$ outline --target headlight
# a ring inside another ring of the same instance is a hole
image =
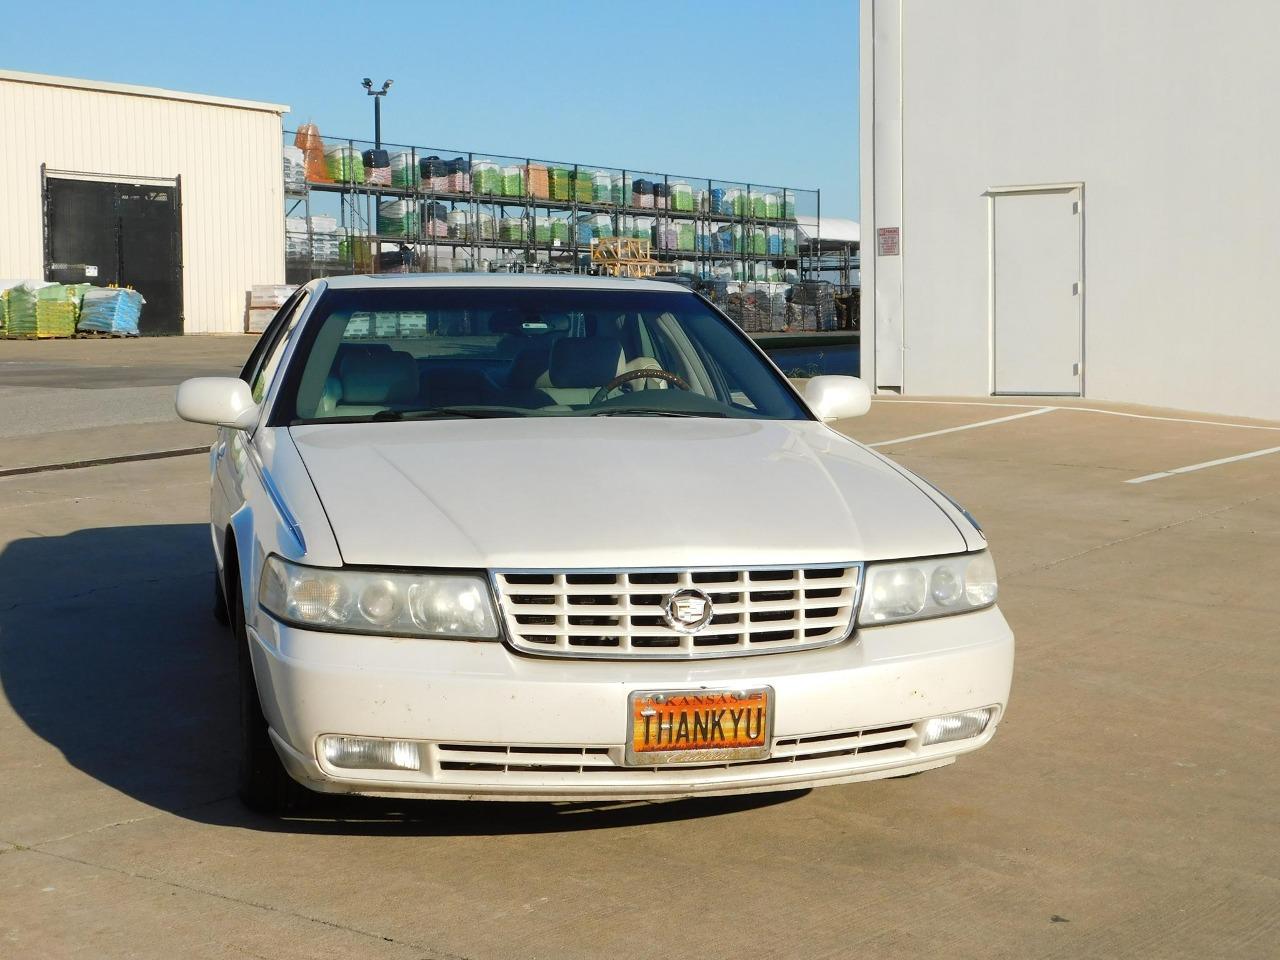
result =
[[[278,620],[299,626],[342,632],[385,635],[497,640],[497,624],[487,584],[480,576],[430,573],[411,573],[306,567],[272,555],[264,567],[259,593],[261,606]]]
[[[899,562],[868,564],[858,620],[860,625],[873,625],[924,619],[975,610],[992,605],[996,601],[997,587],[996,569],[988,551],[970,554]]]

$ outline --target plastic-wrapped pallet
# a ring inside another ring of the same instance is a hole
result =
[[[305,189],[306,176],[305,157],[304,151],[298,146],[285,145],[282,149],[283,163],[283,179],[285,190],[295,192]]]
[[[731,206],[727,205],[726,200],[726,190],[723,188],[711,188],[709,192],[709,204],[710,212],[719,215],[727,215],[732,213]]]
[[[6,336],[21,337],[36,336],[36,316],[37,292],[39,288],[51,285],[41,281],[23,281],[6,291],[7,306],[6,315]]]
[[[721,213],[725,215],[742,217],[748,215],[748,199],[746,193],[742,189],[733,188],[725,191],[722,203]]]
[[[654,208],[653,183],[644,179],[635,179],[632,186],[632,205],[637,208],[650,209]]]
[[[785,219],[792,220],[796,219],[796,201],[795,194],[788,191],[783,195],[781,216]]]
[[[547,167],[542,164],[531,163],[527,165],[525,178],[528,195],[535,198],[546,199],[550,197],[550,187]]]
[[[606,171],[595,171],[591,173],[592,195],[592,203],[610,203],[612,199],[612,184],[610,174]]]
[[[88,285],[66,285],[56,283],[41,287],[35,291],[35,324],[34,335],[38,337],[69,337],[74,335],[81,294]]]
[[[683,212],[693,212],[695,208],[693,190],[689,184],[681,181],[669,183],[669,205],[672,210]]]
[[[526,231],[524,218],[520,216],[503,216],[499,222],[499,239],[508,242],[521,242],[525,240]]]
[[[552,237],[551,222],[550,218],[542,214],[537,214],[534,219],[533,242],[541,244],[550,244]]]
[[[695,248],[695,231],[693,222],[683,221],[676,224],[676,249],[683,251],[693,251]]]
[[[614,236],[613,224],[612,219],[608,214],[595,214],[590,219],[592,237],[597,238],[610,238]]]
[[[653,186],[653,205],[655,209],[668,209],[669,205],[669,187],[667,183],[654,181]]]
[[[480,161],[473,165],[471,171],[472,186],[475,193],[486,195],[502,195],[502,181],[501,170],[497,164],[489,161]]]
[[[467,211],[459,208],[448,213],[446,219],[448,236],[453,239],[466,240],[471,240],[471,227]]]
[[[445,204],[438,202],[430,202],[422,205],[420,217],[421,227],[423,235],[431,237],[448,237],[447,220],[447,209]]]
[[[84,292],[77,329],[81,331],[105,333],[127,336],[138,336],[141,310],[146,300],[135,290],[120,288],[102,288],[94,287]]]
[[[613,204],[621,206],[632,205],[632,177],[627,174],[613,174],[610,179],[610,200]]]
[[[340,238],[336,219],[329,215],[313,214],[309,219],[311,231],[311,254],[314,259],[319,261],[336,260],[340,259],[339,245]]]
[[[325,154],[325,147],[315,123],[306,123],[300,126],[295,136],[295,146],[302,150],[304,157],[305,179],[314,182],[330,182],[331,179]]]
[[[789,227],[784,229],[782,237],[783,247],[783,252],[785,256],[794,256],[798,253],[797,236],[797,228]]]
[[[495,219],[492,215],[482,212],[477,214],[477,234],[480,240],[492,240],[496,239],[496,226]]]
[[[522,197],[525,191],[524,186],[524,174],[523,167],[516,165],[510,165],[501,167],[501,192],[504,197]]]
[[[449,162],[435,155],[431,155],[418,159],[418,171],[422,188],[430,192],[451,192]]]
[[[585,169],[575,171],[573,179],[574,199],[579,203],[591,203],[593,199],[593,172]]]
[[[365,177],[363,161],[359,152],[353,147],[346,145],[339,145],[326,150],[325,155],[329,179],[335,182],[360,184],[364,183]]]
[[[472,178],[470,161],[462,156],[448,161],[447,188],[449,192],[460,193],[470,193],[472,189]]]
[[[393,183],[389,155],[386,150],[376,149],[369,149],[362,152],[362,159],[366,183],[379,186],[389,186]]]
[[[704,213],[709,212],[709,196],[707,191],[698,189],[693,191],[693,209],[697,212]]]
[[[750,229],[749,248],[749,252],[755,255],[767,255],[768,243],[766,228],[761,227],[754,227]]]
[[[589,246],[592,239],[592,227],[588,216],[580,215],[574,225],[577,242],[580,246]]]
[[[552,242],[558,242],[567,244],[569,240],[569,223],[566,219],[560,218],[553,218],[551,222],[551,234]]]
[[[573,186],[572,181],[572,171],[563,167],[553,166],[548,169],[551,199],[558,201],[566,202],[572,199]]]
[[[391,184],[396,187],[404,189],[411,189],[417,187],[419,183],[419,170],[411,151],[398,151],[390,155],[390,168]]]
[[[307,222],[304,218],[288,217],[285,222],[286,258],[291,259],[311,259],[311,247]]]
[[[260,284],[251,286],[250,294],[249,311],[246,320],[246,333],[261,333],[297,287],[295,285],[285,284]]]
[[[654,231],[654,245],[657,250],[675,250],[678,242],[678,233],[676,227],[670,220],[659,219]]]
[[[396,237],[412,237],[417,235],[419,226],[418,213],[412,202],[405,200],[396,200],[379,203],[377,214],[377,231],[380,235]]]

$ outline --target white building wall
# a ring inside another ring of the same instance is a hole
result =
[[[134,177],[181,178],[183,253],[183,304],[186,333],[232,333],[244,331],[247,292],[253,284],[284,282],[284,245],[282,205],[282,106],[205,98],[163,91],[49,78],[0,71],[0,124],[5,134],[0,156],[0,278],[42,278],[44,248],[40,168]]]
[[[988,189],[1009,185],[1084,182],[1084,394],[1089,397],[1280,419],[1280,315],[1274,279],[1280,259],[1280,125],[1274,121],[1280,88],[1280,6],[1236,0],[1078,0],[1069,4],[989,0],[950,3],[913,0],[862,0],[862,135],[890,141],[863,148],[862,203],[864,285],[863,316],[877,320],[863,348],[864,375],[883,387],[895,385],[872,367],[881,362],[883,339],[902,325],[902,390],[915,394],[986,395],[990,390]],[[901,227],[899,258],[877,257],[877,227]],[[886,297],[882,286],[897,270],[901,287]],[[885,78],[901,77],[901,103]]]

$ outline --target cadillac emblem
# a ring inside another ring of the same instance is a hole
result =
[[[671,628],[681,633],[692,634],[701,630],[710,622],[713,615],[713,608],[710,598],[700,590],[687,588],[678,591],[667,598],[663,604],[663,615],[666,622]]]

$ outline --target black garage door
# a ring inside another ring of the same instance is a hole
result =
[[[141,316],[140,332],[151,336],[183,333],[180,194],[179,183],[140,183],[76,179],[49,175],[45,181],[45,240],[46,280],[61,282],[88,282],[101,286],[115,284],[134,287],[147,300]]]

